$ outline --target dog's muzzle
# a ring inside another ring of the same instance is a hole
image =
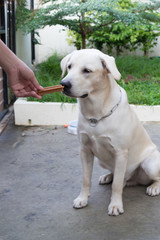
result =
[[[83,96],[74,96],[71,91],[72,85],[70,81],[63,79],[65,80],[62,80],[60,84],[64,87],[63,92],[64,94],[71,97],[80,98],[85,98],[89,95],[87,93],[82,95]]]

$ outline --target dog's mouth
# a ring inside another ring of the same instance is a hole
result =
[[[70,90],[66,89],[65,88],[64,86],[64,90],[65,91],[61,92],[69,97],[76,98],[84,98],[88,97],[88,94],[86,93],[80,96],[76,96],[73,94],[72,93]]]
[[[68,96],[72,95],[71,94],[70,90],[66,90],[64,87],[64,91],[63,89],[62,93]]]
[[[84,98],[88,97],[88,94],[85,94],[80,97],[80,98]]]

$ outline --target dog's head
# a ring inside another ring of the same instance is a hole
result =
[[[64,91],[63,93],[71,97],[82,98],[86,97],[96,90],[96,91],[106,86],[106,75],[111,74],[115,80],[119,80],[121,76],[116,66],[114,58],[103,53],[98,50],[94,49],[85,49],[81,50],[75,51],[63,58],[61,62],[62,75],[63,77],[67,69],[68,74],[62,79],[61,83],[64,87]]]

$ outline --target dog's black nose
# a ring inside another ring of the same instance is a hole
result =
[[[62,81],[61,81],[60,85],[61,83],[62,87],[63,85],[66,90],[70,90],[72,86],[73,85],[69,82],[71,81],[65,80],[64,80]]]

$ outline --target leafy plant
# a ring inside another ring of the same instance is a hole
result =
[[[81,36],[82,43],[81,44],[81,48],[86,48],[86,42],[92,34],[107,26],[113,25],[117,22],[124,22],[128,27],[130,24],[142,22],[145,24],[146,21],[151,21],[154,26],[154,23],[159,21],[160,17],[157,13],[157,10],[160,6],[160,2],[158,1],[151,0],[151,3],[142,3],[130,4],[126,1],[118,0],[64,0],[61,1],[57,0],[41,0],[40,3],[39,8],[35,10],[28,10],[25,5],[26,1],[24,0],[18,0],[17,15],[17,28],[19,28],[26,33],[31,32],[37,29],[43,28],[48,25],[50,26],[59,24],[67,27]]]
[[[67,35],[68,35],[67,40],[68,44],[70,45],[74,45],[78,51],[79,50],[81,49],[81,45],[82,41],[81,36],[80,34],[70,30],[68,30]]]
[[[119,19],[110,24],[104,26],[91,34],[89,39],[97,48],[101,50],[103,46],[107,46],[107,49],[110,54],[113,48],[117,49],[116,50],[117,55],[120,55],[121,51],[122,53],[124,49],[130,49],[128,50],[133,51],[139,46],[140,46],[142,51],[144,51],[144,55],[148,55],[147,54],[150,48],[157,44],[157,38],[160,34],[159,28],[159,24],[158,22],[153,24],[153,20],[151,21],[147,19],[144,19],[140,21],[133,21],[133,22],[129,24],[126,22]],[[117,5],[119,10],[124,11],[124,13],[137,8],[137,2],[134,2],[130,0],[120,0]],[[102,18],[106,18],[105,17],[104,13],[103,15],[97,15],[98,20],[103,22]],[[148,9],[148,13],[152,13],[153,15],[153,9]],[[158,12],[155,16],[159,16]]]

